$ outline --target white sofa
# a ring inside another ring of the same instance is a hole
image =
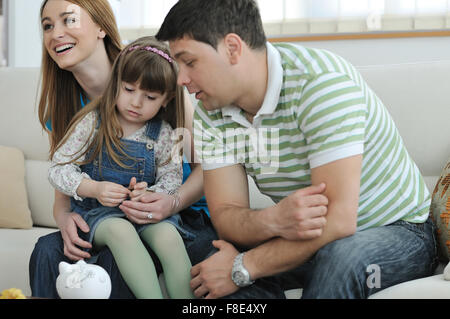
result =
[[[47,180],[48,156],[48,136],[42,131],[38,122],[37,107],[39,70],[35,68],[0,68],[0,145],[18,148],[24,152],[26,174],[25,178],[29,207],[32,212],[33,229],[10,229],[0,228],[0,290],[13,287],[20,288],[26,295],[30,295],[28,268],[29,257],[38,238],[51,232],[57,231],[52,215],[53,190]],[[450,154],[450,127],[447,122],[450,117],[450,102],[448,102],[450,64],[450,60],[437,62],[366,67],[360,69],[372,88],[383,100],[394,118],[409,151],[425,177],[429,189],[432,190],[442,169]],[[435,276],[419,280],[412,281],[384,290],[373,296],[383,298],[418,298],[439,297],[450,298],[450,283],[443,280],[441,266]],[[250,180],[252,207],[259,208],[270,204],[271,200],[260,194]],[[287,296],[292,298],[300,296],[301,290],[286,291]]]

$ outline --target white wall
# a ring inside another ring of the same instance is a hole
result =
[[[8,66],[15,67],[27,67],[40,66],[41,60],[42,50],[40,26],[39,11],[42,0],[7,0],[9,16],[8,21]]]
[[[0,67],[4,66],[6,64],[6,60],[4,56],[4,46],[3,39],[4,33],[3,33],[5,29],[4,28],[4,17],[2,16],[0,16]]]
[[[430,37],[426,38],[409,38],[387,39],[348,40],[301,42],[300,44],[307,47],[320,48],[329,50],[340,55],[356,66],[387,64],[410,63],[428,61],[450,60],[450,37]]]
[[[41,63],[42,49],[42,36],[39,12],[43,0],[7,0],[9,6],[8,37],[8,66],[15,67],[39,67]],[[109,0],[117,17],[118,9],[120,4],[120,0]]]

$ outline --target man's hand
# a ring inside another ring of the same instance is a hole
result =
[[[190,284],[195,296],[199,298],[204,297],[207,299],[214,299],[229,295],[235,292],[239,289],[232,280],[231,275],[233,263],[235,258],[239,252],[228,242],[221,240],[213,241],[213,246],[220,250],[202,262],[192,267],[191,272],[192,279]]]
[[[326,224],[326,219],[328,200],[324,193],[326,187],[324,183],[304,188],[297,191],[282,200],[277,204],[273,213],[273,221],[274,233],[280,237],[290,240],[304,240],[313,239],[321,236],[323,228]]]
[[[85,233],[89,232],[89,228],[87,224],[79,214],[75,213],[62,213],[62,212],[58,215],[59,217],[56,221],[59,229],[60,229],[63,240],[64,246],[64,255],[73,261],[77,261],[86,258],[91,258],[90,254],[78,248],[77,246],[90,249],[92,246],[89,242],[82,240],[78,235],[77,229],[79,228]]]

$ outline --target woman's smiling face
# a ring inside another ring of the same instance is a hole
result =
[[[79,6],[68,1],[60,0],[49,0],[46,4],[42,12],[41,20],[43,33],[44,45],[47,51],[51,57],[58,65],[62,69],[68,70],[89,58],[95,51],[98,47],[99,41],[103,41],[105,34],[97,24],[95,24],[87,12]]]

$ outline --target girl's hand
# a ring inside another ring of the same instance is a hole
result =
[[[96,196],[95,197],[103,206],[110,207],[115,207],[121,204],[125,200],[127,199],[131,192],[126,188],[121,185],[115,183],[103,181],[101,182],[97,182],[95,186],[95,192]]]
[[[133,201],[139,201],[142,196],[146,193],[148,185],[146,181],[138,183],[137,182],[135,177],[132,177],[130,181],[129,188],[130,192],[131,191],[130,195],[130,199]]]

